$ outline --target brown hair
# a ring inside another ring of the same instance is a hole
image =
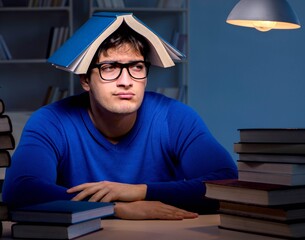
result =
[[[92,60],[91,64],[95,64],[98,60],[101,53],[103,53],[107,54],[107,50],[112,48],[116,48],[126,43],[131,45],[133,49],[134,49],[141,54],[144,58],[144,60],[146,60],[149,53],[149,45],[145,37],[144,37],[136,32],[132,29],[125,23],[123,22],[119,28],[107,38],[102,42]]]

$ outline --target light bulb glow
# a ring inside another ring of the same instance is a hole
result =
[[[272,21],[253,21],[252,23],[254,28],[260,31],[264,32],[268,31],[272,29],[276,26],[276,22]]]

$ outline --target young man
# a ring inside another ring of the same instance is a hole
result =
[[[173,219],[194,218],[199,213],[211,211],[215,203],[204,198],[205,190],[204,180],[214,179],[237,178],[236,166],[230,155],[213,137],[200,117],[189,107],[177,101],[152,92],[145,92],[149,67],[146,61],[149,48],[145,39],[130,29],[124,24],[119,29],[103,42],[94,57],[87,73],[79,77],[85,93],[70,97],[40,109],[33,114],[26,125],[20,142],[12,158],[12,165],[7,171],[2,198],[12,208],[59,199],[115,202],[115,215],[120,218],[129,219]]]

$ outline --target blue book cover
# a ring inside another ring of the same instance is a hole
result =
[[[135,17],[130,13],[106,12],[99,12],[94,14],[91,18],[73,34],[73,36],[64,43],[48,60],[48,61],[58,68],[78,74],[82,74],[86,73],[93,57],[99,45],[125,21],[129,27],[145,37],[148,41],[151,47],[151,52],[148,60],[154,65],[164,67],[170,67],[175,65],[173,60],[179,60],[184,56],[180,51],[176,49],[161,38],[142,22]]]
[[[115,21],[117,16],[117,12],[112,14],[107,14],[107,17],[95,17],[98,15],[94,15],[71,36],[60,48],[56,50],[54,54],[47,61],[56,65],[68,68],[78,57],[80,55],[95,41],[97,37]]]
[[[68,223],[70,224],[89,220],[109,216],[114,214],[114,204],[106,202],[96,202],[80,201],[58,200],[29,206],[17,209],[10,212],[10,216],[12,221],[17,222],[33,222],[56,223]]]

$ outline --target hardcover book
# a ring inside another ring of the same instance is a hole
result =
[[[12,132],[12,125],[10,117],[7,115],[0,115],[0,132]]]
[[[266,154],[254,153],[256,154],[250,153],[239,153],[239,160],[237,161],[248,162],[267,163],[286,163],[305,164],[305,155],[291,154]]]
[[[305,155],[305,143],[248,143],[240,142],[234,144],[234,151],[239,154],[242,153],[250,153],[257,154],[255,153],[264,154],[280,154],[301,155]]]
[[[274,173],[298,174],[305,174],[305,161],[304,164],[288,163],[278,163],[258,162],[249,162],[237,161],[238,170],[255,172]]]
[[[274,206],[263,206],[251,204],[231,202],[229,201],[219,201],[219,212],[233,215],[237,215],[247,217],[266,219],[281,221],[296,221],[305,220],[305,207],[304,203],[284,205]]]
[[[3,132],[5,133],[0,132],[0,150],[13,150],[15,147],[15,140],[12,134],[13,133],[7,132]]]
[[[240,142],[250,142],[271,143],[305,143],[305,128],[255,128],[251,129],[239,129],[240,137]]]
[[[263,219],[256,218],[252,218],[241,216],[226,214],[220,214],[220,223],[219,227],[222,228],[248,232],[253,233],[262,234],[266,234],[271,236],[278,237],[286,239],[303,238],[305,237],[305,221],[298,222],[300,221],[294,222],[296,221],[288,222],[281,222]],[[259,235],[256,239],[260,239]]]
[[[17,223],[12,226],[12,238],[35,239],[71,239],[93,232],[101,229],[101,219],[93,219],[75,224],[41,224],[35,223],[37,224],[25,223]]]
[[[288,186],[276,184],[263,183],[253,182],[241,181],[237,179],[227,179],[225,180],[210,180],[205,182],[206,188],[206,197],[214,199],[236,202],[243,203],[254,204],[266,206],[285,205],[289,204],[304,203],[305,201],[305,186]]]
[[[5,111],[5,105],[2,99],[0,99],[0,115],[2,115]]]
[[[9,151],[7,150],[0,150],[0,168],[7,167],[9,167],[11,163],[11,156]]]
[[[113,215],[114,211],[114,203],[95,202],[79,201],[57,200],[59,201],[54,201],[25,207],[11,211],[11,220],[15,222],[57,223],[66,223],[71,224],[80,222],[96,218],[100,218],[108,216]]]
[[[239,180],[243,181],[256,182],[265,183],[278,184],[290,186],[305,185],[305,174],[303,173],[282,173],[268,172],[250,171],[238,170],[238,172]]]
[[[281,163],[267,163],[247,162],[237,161],[238,166],[239,180],[245,181],[269,183],[287,185],[305,185],[305,164]]]
[[[85,74],[100,44],[118,28],[124,22],[132,29],[147,39],[150,46],[150,52],[148,58],[152,65],[163,67],[170,67],[175,65],[173,60],[180,60],[184,55],[178,50],[165,41],[131,13],[105,12],[97,12],[82,26],[48,59],[48,62],[52,63],[55,67],[78,74]]]

